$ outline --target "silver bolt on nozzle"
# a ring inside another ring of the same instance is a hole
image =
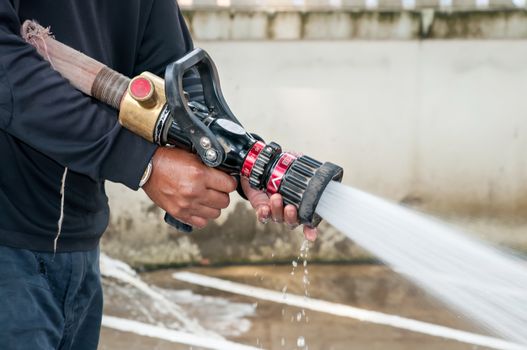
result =
[[[209,149],[211,146],[211,142],[209,138],[207,137],[202,137],[200,140],[200,145],[205,149]]]
[[[208,151],[207,149],[206,156],[207,160],[211,161],[212,162],[216,160],[218,155],[217,156],[217,152],[213,149],[209,149]]]

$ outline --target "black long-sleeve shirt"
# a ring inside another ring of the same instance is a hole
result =
[[[44,26],[49,26],[58,40],[98,60],[127,76],[134,76],[146,70],[161,76],[167,64],[181,57],[192,48],[192,41],[175,0],[0,0],[0,244],[40,251],[52,251],[60,212],[60,191],[62,174],[66,166],[69,170],[65,185],[64,220],[56,251],[88,250],[95,247],[108,223],[109,211],[104,186],[105,179],[121,183],[136,190],[144,170],[156,147],[118,125],[116,111],[79,92],[57,73],[39,55],[34,48],[23,41],[19,35],[21,22],[27,19],[34,19]]]

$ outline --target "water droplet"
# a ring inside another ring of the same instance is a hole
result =
[[[295,260],[292,261],[292,266],[295,267],[299,266],[298,265],[297,261]]]
[[[284,286],[282,290],[282,293],[286,293],[287,291],[287,286]]]
[[[300,347],[304,347],[305,345],[305,338],[303,336],[299,336],[297,340],[297,346]]]
[[[291,271],[291,275],[294,276],[295,275],[295,271],[293,271],[295,270]]]
[[[282,347],[285,346],[285,342],[286,344],[285,339],[283,336],[281,339],[281,345]]]
[[[310,284],[310,282],[308,276],[304,275],[306,276],[303,276],[303,283],[306,285]]]
[[[298,322],[300,322],[302,318],[302,313],[300,312],[298,312],[296,316],[297,323]]]
[[[308,266],[307,265],[307,260],[304,260],[303,263],[304,267]]]

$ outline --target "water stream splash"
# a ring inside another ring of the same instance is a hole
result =
[[[106,306],[118,314],[125,313],[127,317],[155,325],[199,335],[208,338],[221,340],[226,336],[239,336],[251,329],[251,322],[246,318],[254,315],[256,307],[251,304],[233,302],[223,298],[196,294],[189,290],[164,289],[148,284],[128,265],[121,261],[113,259],[102,253],[100,260],[101,273],[104,277]]]
[[[197,320],[190,318],[180,306],[172,302],[159,292],[140,279],[134,270],[126,264],[120,261],[111,258],[103,254],[101,254],[100,262],[101,274],[106,277],[110,277],[126,283],[140,291],[155,301],[168,312],[169,312],[174,319],[179,322],[179,326],[184,330],[197,334],[201,334],[216,337],[220,337],[218,335],[206,330],[199,324]]]
[[[459,311],[494,333],[512,341],[527,345],[527,261],[464,234],[460,230],[438,222],[426,216],[359,190],[332,181],[324,192],[317,208],[317,213],[359,245],[365,248],[385,262],[398,272],[403,274],[457,311]]]

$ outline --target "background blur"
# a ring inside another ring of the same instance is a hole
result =
[[[527,13],[524,0],[179,0],[196,45],[206,49],[215,60],[228,104],[247,129],[283,146],[345,167],[344,183],[428,213],[500,245],[527,253],[527,102]],[[258,224],[251,208],[234,193],[230,208],[213,224],[191,234],[180,234],[163,222],[163,214],[140,192],[133,192],[113,183],[107,186],[112,209],[110,226],[103,239],[103,252],[121,262],[103,255],[101,268],[104,276],[105,314],[100,349],[187,349],[238,349],[240,342],[250,349],[352,350],[356,349],[489,349],[475,340],[456,341],[457,330],[488,334],[461,315],[445,306],[383,265],[367,264],[373,258],[324,222],[320,227],[318,240],[310,247],[305,269],[299,255],[303,237],[300,229],[291,232],[278,224]],[[287,293],[338,303],[318,311],[288,305]],[[373,319],[389,319],[390,325],[357,317],[342,317],[331,313],[348,306],[385,313]],[[402,317],[428,322],[420,327],[424,331],[437,324],[450,328],[434,334],[401,328]],[[220,278],[208,286],[178,277],[182,272]],[[229,289],[217,290],[222,281],[239,282],[247,294]],[[265,288],[266,295],[278,294],[273,301],[253,297],[254,287]],[[203,340],[211,341],[216,347],[199,346]],[[142,272],[138,275],[123,262]],[[189,338],[180,331],[197,335]]]

